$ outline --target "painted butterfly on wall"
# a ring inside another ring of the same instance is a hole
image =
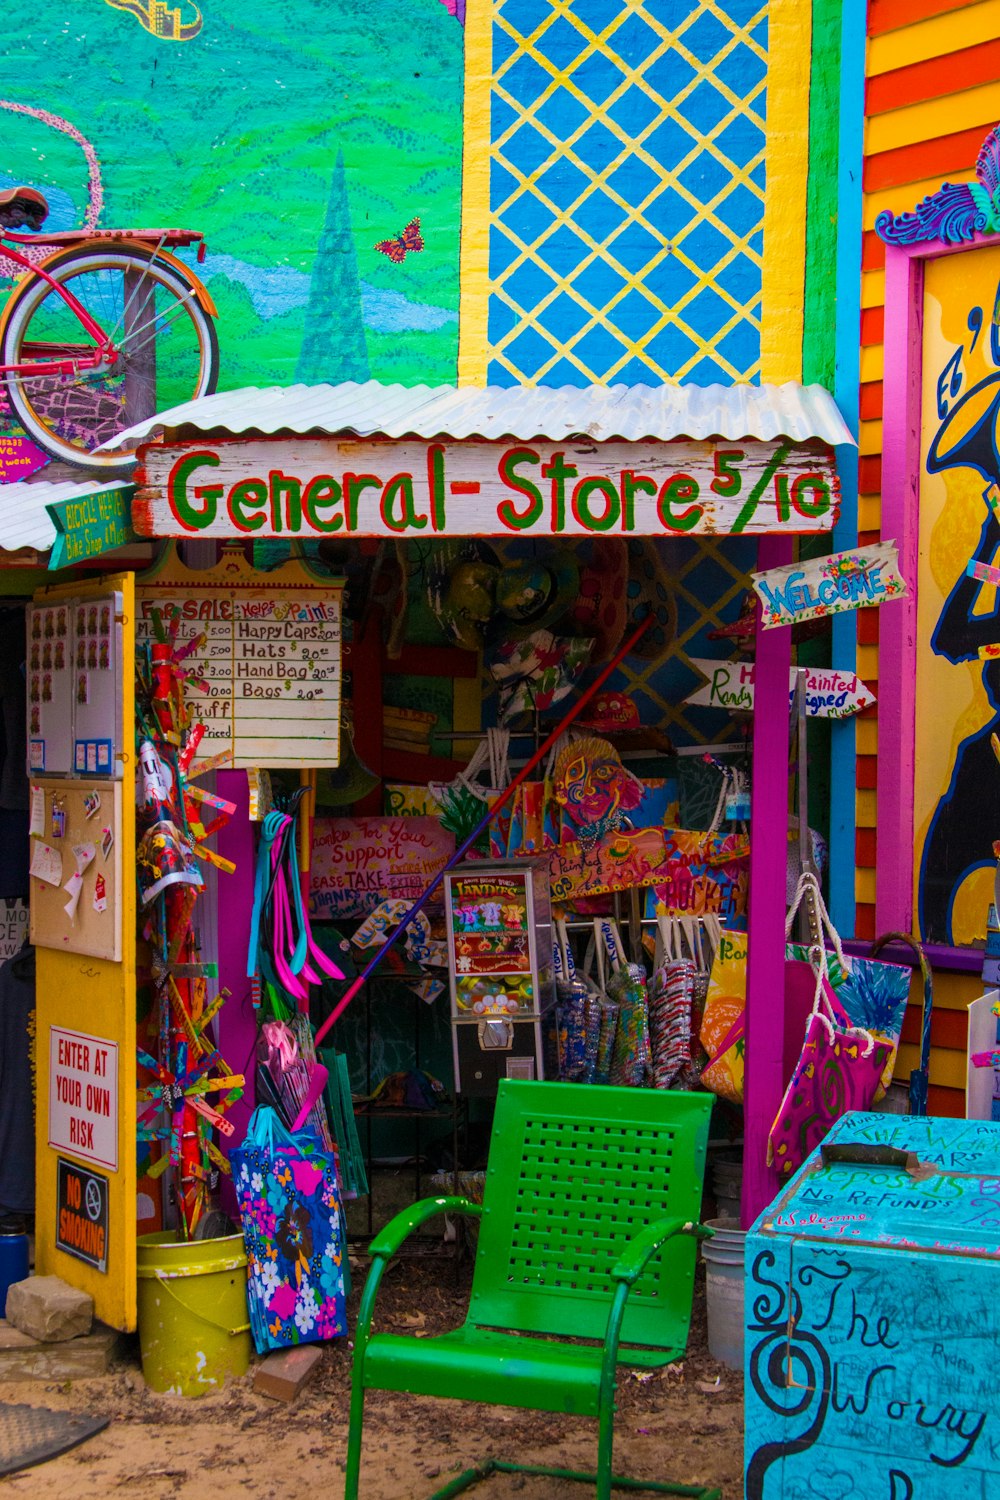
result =
[[[404,229],[401,234],[393,238],[376,243],[374,248],[379,252],[384,254],[395,264],[403,262],[408,252],[423,251],[425,243],[420,231],[420,217],[415,217]]]

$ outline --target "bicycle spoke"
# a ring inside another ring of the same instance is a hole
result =
[[[187,303],[196,296],[193,288],[186,296],[186,300],[182,302],[178,300],[172,313],[166,311],[154,314],[150,320],[132,330],[120,341],[120,345],[131,351],[144,348],[148,343],[153,342],[159,333],[168,328],[183,314],[189,313]],[[152,329],[150,336],[142,344],[136,344],[135,335],[141,333],[147,329]]]
[[[197,289],[171,268],[136,252],[111,250],[77,257],[78,264],[56,273],[59,284],[101,331],[99,337],[88,334],[78,315],[57,289],[46,285],[28,289],[4,350],[6,363],[17,368],[9,380],[14,405],[30,434],[57,456],[83,456],[150,413],[192,398],[215,380],[215,343],[210,319],[197,301]],[[31,362],[56,364],[93,359],[107,341],[118,357],[98,366],[62,372],[32,374]],[[94,462],[107,468],[122,467],[129,459],[116,455],[93,455]]]

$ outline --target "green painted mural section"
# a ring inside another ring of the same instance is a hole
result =
[[[839,130],[842,0],[813,0],[813,40],[810,103],[809,172],[807,186],[807,228],[803,346],[803,382],[821,384],[833,391],[835,376],[836,332]],[[812,718],[807,725],[809,752],[809,823],[829,839],[830,828],[831,766],[830,721]],[[831,637],[827,632],[798,646],[797,658],[799,665],[821,667],[831,665]],[[829,535],[799,538],[799,557],[804,559],[827,554],[832,550]]]
[[[180,224],[205,231],[209,253],[201,272],[218,305],[223,387],[372,378],[412,383],[453,381],[456,373],[464,30],[440,0],[299,0],[292,6],[241,0],[204,0],[202,28],[188,41],[153,36],[134,14],[100,0],[8,0],[3,13],[5,73],[0,114],[0,188],[22,181],[41,189],[51,201],[50,227],[82,226],[88,206],[88,173],[83,144],[58,126],[61,118],[94,149],[104,187],[100,226]],[[179,5],[186,20],[194,7]]]
[[[835,347],[839,131],[842,0],[813,0],[813,33],[809,120],[809,168],[807,185],[807,229],[803,350],[803,381],[819,383],[832,390],[834,385]]]

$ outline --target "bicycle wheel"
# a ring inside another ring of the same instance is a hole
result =
[[[53,279],[74,296],[113,343],[118,359],[70,375],[11,372],[6,377],[11,405],[28,434],[50,455],[89,467],[121,472],[134,462],[134,452],[101,454],[94,450],[125,429],[163,410],[214,391],[218,375],[218,344],[213,320],[199,304],[193,288],[175,269],[136,249],[106,250],[80,248],[49,268]],[[13,295],[0,348],[0,364],[16,365],[51,359],[81,357],[95,350],[95,341],[53,286],[32,276]]]

